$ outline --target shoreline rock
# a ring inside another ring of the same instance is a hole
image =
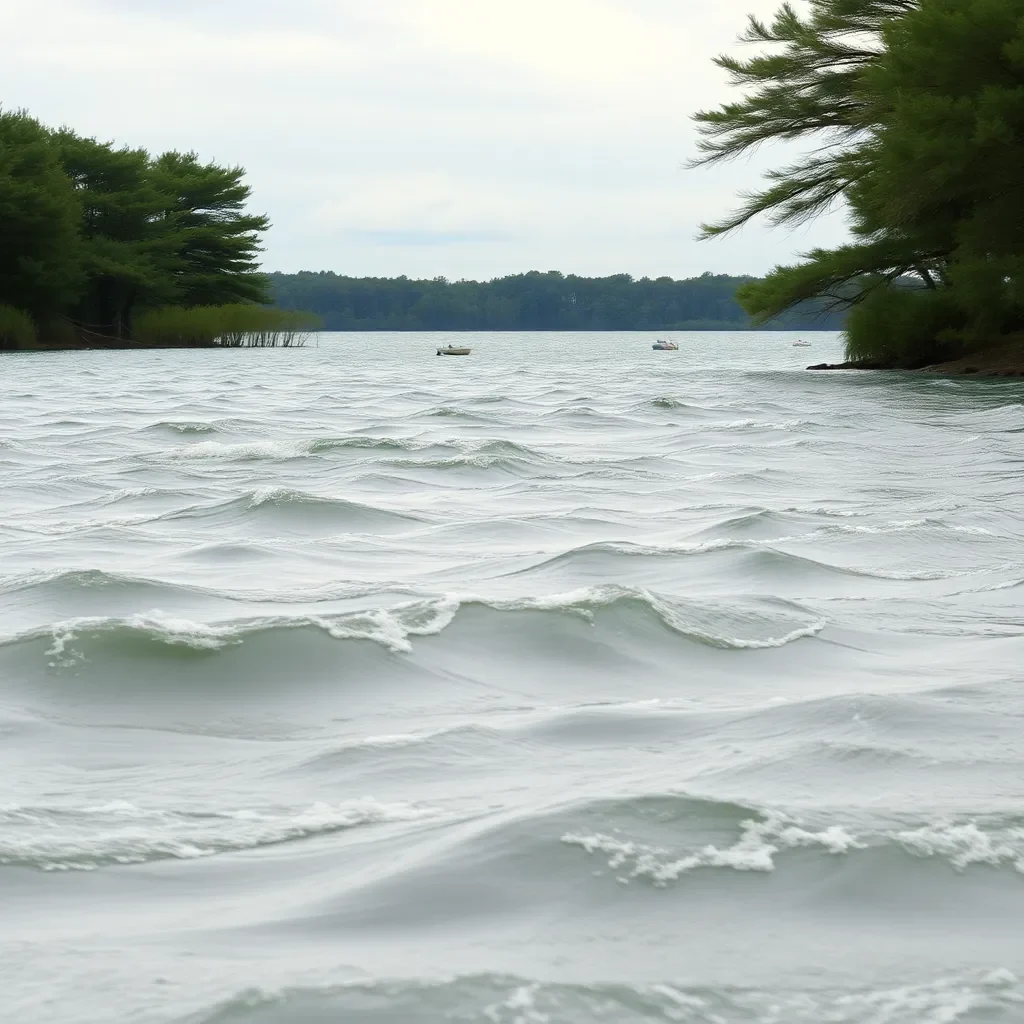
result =
[[[811,370],[845,370],[849,369],[862,370],[871,370],[892,369],[879,361],[868,361],[848,361],[840,363],[821,363],[808,366],[806,369]]]

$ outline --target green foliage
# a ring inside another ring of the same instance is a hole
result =
[[[597,279],[551,272],[513,275],[488,282],[367,278],[357,279],[326,272],[290,274],[272,274],[270,280],[275,301],[279,306],[309,309],[321,314],[329,330],[742,330],[750,323],[734,297],[737,288],[753,279],[708,274],[680,282],[667,277],[635,280],[625,273]],[[840,329],[842,318],[826,314],[820,301],[797,307],[794,312],[767,324],[773,328]]]
[[[88,325],[120,336],[131,332],[134,310],[174,303],[191,306],[266,301],[266,279],[256,271],[260,234],[270,225],[266,218],[243,212],[251,190],[242,181],[244,170],[201,163],[195,154],[166,153],[154,159],[143,150],[119,149],[63,131],[56,134],[63,164],[82,198],[88,284],[75,310],[76,317]]]
[[[73,186],[62,171],[57,150],[47,131],[25,113],[0,111],[0,303],[11,303],[37,314],[73,299],[82,282],[80,243],[78,233],[81,211]]]
[[[267,302],[267,280],[258,270],[260,235],[268,229],[270,221],[264,216],[244,213],[251,189],[243,183],[244,169],[201,163],[195,153],[167,152],[151,163],[150,176],[162,199],[157,224],[164,255],[160,267],[175,280],[177,301],[185,305],[213,305],[234,302]]]
[[[81,347],[83,340],[79,331],[70,320],[61,315],[45,314],[37,319],[37,335],[47,347],[56,349]]]
[[[935,290],[912,288],[895,289],[887,287],[883,279],[866,281],[862,299],[851,309],[847,325],[847,355],[849,359],[875,362],[884,366],[914,368],[958,357],[964,353],[965,345],[955,328],[964,323],[964,312],[957,307],[955,297],[950,289]]]
[[[31,317],[17,308],[7,305],[0,305],[0,349],[13,349],[30,348],[36,343],[36,329]]]
[[[261,236],[270,224],[265,217],[245,212],[250,193],[242,169],[201,162],[195,154],[171,152],[154,157],[142,149],[121,148],[79,136],[67,128],[51,132],[25,114],[0,111],[0,224],[4,230],[0,250],[0,300],[25,309],[50,332],[70,318],[86,335],[130,339],[137,312],[169,305],[187,306],[267,303],[267,279],[257,271]]]
[[[165,307],[142,314],[136,322],[136,338],[141,344],[177,347],[299,347],[305,343],[308,333],[319,329],[321,320],[313,314],[277,309],[270,309],[250,304],[235,303],[217,306]]]
[[[741,101],[699,116],[705,163],[741,154],[764,141],[796,138],[813,140],[818,146],[802,161],[769,173],[768,187],[750,197],[738,213],[704,230],[707,235],[728,231],[762,212],[776,222],[795,222],[820,212],[840,198],[847,204],[855,241],[834,250],[817,250],[742,290],[740,300],[754,318],[764,319],[816,296],[835,306],[852,304],[848,350],[909,365],[934,360],[956,347],[981,344],[1024,326],[1024,79],[1024,2],[1020,0],[810,0],[808,16],[801,18],[785,5],[769,28],[754,19],[744,39],[780,49],[743,63],[724,57],[718,61],[749,94]],[[924,292],[907,293],[908,275],[917,276]],[[888,342],[883,317],[892,317]]]
[[[767,188],[745,195],[742,208],[719,223],[704,225],[704,238],[725,233],[764,213],[776,224],[800,223],[827,209],[867,172],[859,142],[867,132],[878,124],[885,110],[885,99],[867,87],[867,76],[879,59],[878,36],[890,20],[914,8],[916,0],[811,0],[809,14],[802,18],[790,3],[783,4],[770,24],[752,16],[739,41],[770,48],[746,61],[723,55],[714,62],[729,73],[731,84],[748,91],[742,100],[694,115],[701,131],[700,156],[693,166],[714,164],[750,153],[767,142],[813,139],[815,146],[811,153],[795,163],[769,172]]]
[[[872,239],[839,247],[833,250],[816,249],[805,255],[803,263],[777,267],[763,279],[749,282],[738,290],[737,299],[756,324],[764,323],[784,311],[817,302],[828,315],[836,316],[878,288],[904,289],[923,285],[911,275],[921,272],[921,255],[906,238],[881,234]]]
[[[160,195],[148,179],[149,155],[143,150],[119,149],[62,130],[53,136],[63,166],[77,192],[82,209],[82,233],[86,282],[70,312],[90,329],[120,337],[130,332],[131,314],[136,304],[157,301],[161,290],[170,288],[170,282],[162,279],[154,259],[158,239],[151,223],[160,206]]]

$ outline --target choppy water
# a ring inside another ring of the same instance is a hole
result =
[[[684,335],[679,353],[652,353],[648,336],[475,335],[470,359],[436,358],[436,336],[326,337],[305,351],[34,354],[3,357],[0,370],[0,1006],[10,1022],[174,1024],[655,1022],[892,1024],[1024,1020],[1024,428],[1024,388],[1012,382],[802,372],[804,364],[840,355],[835,335],[794,350],[790,335]]]

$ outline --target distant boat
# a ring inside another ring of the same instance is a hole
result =
[[[678,351],[678,344],[669,340],[658,339],[652,346],[652,349],[656,351]]]
[[[439,356],[443,355],[456,356],[469,355],[471,352],[471,348],[467,347],[455,347],[449,344],[449,346],[438,348],[436,354]]]
[[[811,343],[802,339],[798,339],[792,343],[793,347],[811,347]]]

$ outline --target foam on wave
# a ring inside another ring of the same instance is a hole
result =
[[[816,848],[834,856],[881,846],[894,846],[913,856],[943,858],[959,871],[974,865],[1011,868],[1024,875],[1024,828],[1011,826],[987,831],[974,822],[942,822],[911,829],[898,829],[858,833],[836,824],[816,831],[804,827],[798,820],[780,812],[770,812],[740,822],[740,837],[730,846],[705,845],[682,853],[602,832],[568,831],[561,836],[562,843],[583,849],[588,855],[601,855],[622,884],[634,879],[644,879],[661,888],[700,868],[727,868],[738,871],[772,872],[779,854],[801,848]]]
[[[143,429],[158,431],[166,431],[182,435],[200,435],[216,433],[221,429],[214,423],[205,421],[173,420],[164,420],[150,424]]]
[[[738,649],[752,649],[780,647],[802,638],[814,636],[826,627],[828,620],[811,615],[798,605],[780,600],[754,601],[686,598],[659,594],[644,588],[607,584],[547,596],[483,602],[493,608],[504,610],[558,611],[577,615],[594,622],[599,612],[630,605],[650,610],[672,631],[711,646]]]
[[[439,814],[434,808],[399,802],[386,803],[367,797],[333,803],[319,802],[297,809],[217,809],[192,811],[146,808],[119,799],[88,807],[37,806],[0,803],[0,865],[23,866],[45,871],[88,871],[107,866],[135,864],[167,859],[195,859],[240,852],[371,825],[419,821]]]
[[[260,616],[217,623],[200,622],[170,615],[158,609],[123,617],[80,617],[0,638],[0,646],[46,639],[51,643],[44,653],[52,667],[70,667],[85,659],[84,642],[100,639],[141,641],[200,652],[213,652],[241,643],[258,634],[270,631],[316,628],[339,640],[363,640],[375,642],[394,652],[411,651],[410,637],[435,635],[452,622],[460,603],[452,597],[431,600],[410,602],[391,608],[378,608],[333,616],[303,615]]]

